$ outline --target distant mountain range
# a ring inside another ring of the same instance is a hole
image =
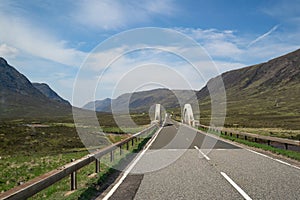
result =
[[[40,117],[46,117],[70,115],[71,113],[71,106],[68,102],[57,95],[49,86],[45,84],[35,83],[31,83],[24,75],[20,73],[13,67],[9,65],[5,59],[0,57],[0,119],[9,118]]]
[[[114,112],[118,113],[122,113],[126,112],[126,108],[130,107],[129,108],[130,112],[148,112],[151,106],[157,103],[161,104],[165,109],[170,109],[180,107],[180,103],[186,102],[188,100],[194,95],[196,91],[188,90],[180,90],[158,89],[153,90],[136,92],[132,93],[128,93],[121,95],[115,99],[107,98],[103,100],[98,100],[94,102],[89,102],[82,108],[90,110],[95,110],[99,112],[111,112],[111,106],[113,106]]]
[[[300,50],[273,59],[267,62],[227,72],[220,75],[222,77],[226,91],[227,104],[227,108],[225,125],[230,126],[272,127],[282,127],[296,129],[300,129]],[[115,99],[106,99],[89,103],[84,106],[85,109],[94,110],[104,112],[111,112],[111,105],[114,105],[114,110],[122,112],[126,106],[126,99],[130,98],[129,105],[130,111],[143,112],[148,111],[151,105],[156,103],[160,103],[167,109],[171,109],[176,110],[178,114],[181,112],[175,93],[178,95],[183,102],[195,104],[190,98],[194,91],[177,90],[173,91],[166,89],[156,89],[150,91],[136,92],[132,94],[124,94]],[[196,93],[201,113],[194,113],[201,117],[200,122],[205,124],[209,124],[211,116],[211,103],[210,94],[207,85]],[[213,92],[218,92],[218,86],[215,78],[208,80],[208,84],[215,85]]]
[[[290,53],[271,60],[267,62],[231,71],[221,74],[226,89],[227,107],[227,114],[225,124],[229,126],[270,127],[282,127],[294,129],[300,129],[300,49]],[[71,105],[65,100],[60,97],[47,84],[32,83],[23,75],[10,65],[2,58],[0,58],[0,118],[16,118],[36,116],[47,116],[51,117],[56,116],[71,115]],[[210,123],[211,103],[210,95],[207,85],[199,91],[159,89],[124,94],[114,99],[106,99],[88,103],[83,108],[89,110],[95,110],[101,112],[111,112],[111,105],[113,105],[114,111],[122,113],[129,107],[130,112],[148,112],[150,107],[156,103],[162,104],[166,110],[167,109],[180,113],[180,109],[178,99],[183,103],[193,103],[190,98],[196,94],[200,107],[200,113],[196,113],[200,118],[200,122],[206,124]],[[207,84],[215,85],[216,78],[212,78]],[[215,91],[219,90],[216,86]]]

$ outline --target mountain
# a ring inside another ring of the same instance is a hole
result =
[[[95,110],[101,112],[110,112],[111,110],[111,101],[113,101],[109,98],[107,98],[103,100],[98,100],[91,102],[87,103],[83,108],[89,110]]]
[[[32,83],[33,86],[37,89],[44,95],[48,98],[54,101],[58,101],[57,102],[69,105],[71,104],[66,100],[61,97],[54,91],[45,83]]]
[[[298,50],[271,60],[267,62],[224,73],[220,75],[222,77],[226,91],[227,101],[227,110],[226,125],[230,126],[277,127],[283,127],[291,129],[300,129],[300,48]],[[211,93],[217,93],[218,89],[217,78],[212,78],[203,89],[197,92],[197,96],[200,106],[202,121],[208,123],[210,116],[210,101],[208,85],[215,86]]]
[[[136,92],[132,93],[128,93],[121,95],[115,99],[109,99],[109,98],[102,100],[98,100],[94,102],[90,102],[86,104],[83,108],[85,109],[94,110],[101,112],[111,112],[111,105],[113,105],[114,112],[120,113],[124,113],[128,107],[131,112],[148,112],[151,106],[157,103],[160,103],[166,109],[174,108],[179,107],[180,102],[184,103],[189,99],[190,99],[192,95],[195,95],[195,92],[190,90],[180,90],[158,89],[153,89],[155,90]]]
[[[37,117],[49,117],[71,115],[71,106],[65,103],[59,102],[48,97],[38,90],[24,75],[20,73],[13,67],[9,65],[5,59],[0,57],[0,119],[13,118],[23,118],[28,117],[32,118]]]

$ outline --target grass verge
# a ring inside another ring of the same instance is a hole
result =
[[[154,130],[145,137],[139,140],[132,146],[130,143],[128,152],[126,149],[126,145],[123,145],[122,150],[122,155],[120,155],[119,149],[114,151],[114,161],[110,162],[110,155],[108,154],[102,157],[100,167],[101,169],[99,173],[95,174],[95,163],[93,162],[90,164],[77,171],[77,175],[78,189],[74,191],[70,192],[70,177],[65,178],[44,190],[38,193],[29,199],[90,199],[98,194],[103,188],[102,186],[110,175],[116,172],[119,166],[129,161],[133,154],[141,150],[146,143],[150,138],[154,132]],[[15,186],[63,165],[69,162],[73,158],[77,159],[89,153],[86,150],[81,152],[77,152],[48,156],[38,156],[34,157],[30,156],[26,157],[22,156],[18,156],[1,158],[0,170],[1,172],[0,187],[0,191],[5,191]]]

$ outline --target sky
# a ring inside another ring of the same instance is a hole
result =
[[[68,0],[57,1],[45,0],[0,0],[0,56],[6,59],[9,63],[26,76],[33,82],[45,82],[61,96],[75,105],[80,107],[89,101],[111,97],[115,97],[123,93],[159,87],[166,87],[172,89],[201,89],[209,79],[223,72],[267,61],[273,58],[295,50],[300,47],[300,0],[254,0],[250,1],[242,0],[213,0],[209,1],[195,0],[176,1],[170,0],[130,0],[126,1],[118,0],[80,0],[76,1]],[[195,50],[195,46],[184,43],[188,40],[197,42],[202,51]],[[191,63],[197,64],[200,75],[191,67]],[[183,54],[190,58],[189,62],[177,54]],[[159,32],[147,27],[162,28]],[[178,34],[182,34],[186,39],[181,38]],[[168,31],[168,36],[163,34]],[[88,93],[88,88],[93,88]]]

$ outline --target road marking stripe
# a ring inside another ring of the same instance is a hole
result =
[[[252,200],[237,184],[229,177],[224,172],[220,172],[223,177],[239,192],[246,200]]]
[[[300,167],[298,167],[294,165],[288,163],[284,161],[274,158],[271,157],[267,155],[254,151],[250,149],[245,149],[248,150],[250,152],[251,152],[256,154],[270,159],[281,163],[286,165],[300,170]]]
[[[158,131],[155,134],[153,138],[148,145],[138,156],[126,170],[122,176],[119,180],[107,194],[102,200],[108,200],[118,188],[122,183],[130,172],[141,158],[149,148],[155,140],[159,133],[162,129],[164,127],[160,127]]]
[[[206,160],[210,160],[210,158],[205,154],[196,146],[193,147],[198,150],[204,157]]]
[[[270,159],[281,163],[294,168],[300,170],[300,167],[296,166],[280,160],[278,159],[273,158],[269,156],[252,150],[247,148],[244,146],[237,144],[232,144],[231,142],[220,137],[216,137],[216,136],[210,134],[209,136],[207,133],[206,133],[202,131],[186,125],[184,123],[183,125],[196,131],[200,133],[214,138],[222,141],[226,143],[228,143],[234,145],[251,152],[259,155]]]

